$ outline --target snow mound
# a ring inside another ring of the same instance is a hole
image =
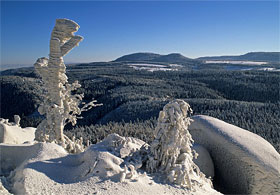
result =
[[[136,138],[126,137],[122,137],[117,134],[111,134],[107,136],[103,141],[91,146],[92,147],[96,150],[100,150],[109,151],[113,154],[121,158],[123,158],[129,156],[133,153],[141,148],[145,143],[145,142],[141,140]]]
[[[9,123],[8,120],[2,119],[0,122],[0,143],[15,144],[21,144],[25,142],[31,142],[34,140],[35,136],[35,132],[36,128],[29,127],[25,128],[22,128],[17,125],[18,124],[13,123]]]
[[[214,162],[215,170],[214,186],[218,189],[225,193],[236,194],[280,194],[280,154],[275,150],[271,144],[259,136],[253,133],[212,117],[200,115],[196,116],[192,117],[193,121],[189,127],[189,130],[195,142],[206,148],[209,152]]]
[[[14,194],[105,194],[127,195],[136,194],[143,195],[158,194],[219,194],[209,185],[197,186],[191,191],[185,188],[164,183],[160,175],[155,174],[151,175],[147,175],[143,170],[137,170],[127,159],[139,152],[146,143],[138,139],[122,137],[116,134],[112,134],[99,143],[91,146],[84,152],[75,155],[67,153],[63,147],[53,143],[38,143],[33,145],[27,144],[20,145],[0,144],[0,149],[6,152],[2,154],[1,159],[6,159],[10,158],[14,162],[14,169],[7,178],[9,184],[4,186]],[[7,168],[9,162],[3,162]]]

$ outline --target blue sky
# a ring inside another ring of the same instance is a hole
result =
[[[81,45],[70,52],[65,58],[65,62],[78,62],[109,61],[126,54],[137,52],[151,52],[163,54],[174,53],[180,53],[188,57],[232,54],[236,55],[252,51],[280,51],[279,12],[279,1],[179,1],[175,2],[167,1],[156,1],[152,2],[142,1],[131,2],[127,1],[53,1],[45,2],[33,1],[27,2],[1,1],[1,64],[33,64],[38,57],[48,56],[48,47],[51,31],[55,23],[55,18],[68,18],[77,22],[82,27],[76,34],[84,37],[84,41],[79,44]]]

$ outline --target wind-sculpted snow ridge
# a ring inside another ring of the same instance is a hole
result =
[[[83,140],[71,140],[64,135],[63,132],[64,126],[68,123],[75,125],[78,118],[77,115],[80,115],[82,111],[86,111],[96,106],[95,101],[85,104],[83,108],[78,108],[83,98],[83,94],[73,94],[71,93],[81,87],[77,80],[71,84],[68,83],[68,79],[66,75],[66,67],[63,61],[63,57],[81,42],[84,38],[73,34],[80,28],[78,24],[71,20],[65,19],[57,19],[56,23],[51,35],[49,59],[44,57],[38,59],[34,65],[35,69],[42,78],[44,84],[47,91],[44,102],[40,106],[38,109],[39,113],[47,117],[38,125],[36,133],[36,140],[45,142],[55,142],[61,145],[71,153],[78,153],[84,151]]]
[[[212,117],[200,115],[192,117],[193,121],[188,129],[196,143],[200,144],[208,150],[214,163],[215,169],[214,186],[223,192],[229,194],[280,194],[280,155],[273,147],[273,146],[261,137],[253,133]]]
[[[181,100],[176,100],[171,102],[164,106],[163,111],[160,112],[157,126],[154,133],[155,139],[151,145],[151,154],[147,163],[147,169],[153,172],[162,172],[166,174],[169,181],[188,188],[188,189],[192,189],[196,184],[203,184],[207,183],[212,184],[210,179],[207,179],[203,173],[201,173],[197,165],[193,162],[194,154],[196,157],[196,153],[191,148],[193,141],[192,137],[188,130],[191,120],[188,116],[192,113],[192,109],[190,108],[189,104]]]

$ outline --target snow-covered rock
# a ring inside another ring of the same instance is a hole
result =
[[[198,155],[196,159],[195,157],[193,160],[195,164],[199,167],[200,171],[204,173],[208,179],[209,177],[213,178],[215,174],[214,171],[214,164],[212,159],[209,153],[203,146],[198,144],[194,144],[192,148],[193,148]]]
[[[200,144],[208,150],[214,163],[215,171],[214,185],[219,189],[226,193],[235,194],[280,194],[280,155],[273,147],[273,146],[264,139],[257,135],[248,131],[209,116],[200,115],[192,117],[193,121],[189,127],[189,130],[194,140],[194,142]]]
[[[21,128],[18,124],[19,123],[9,123],[6,119],[2,119],[0,122],[0,143],[13,144],[21,144],[25,142],[31,142],[34,140],[35,136],[35,132],[36,128],[29,127],[25,128]]]

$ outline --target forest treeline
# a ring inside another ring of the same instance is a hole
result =
[[[212,116],[256,133],[272,143],[276,149],[280,152],[280,99],[279,94],[280,76],[279,72],[259,71],[247,71],[201,70],[191,70],[187,68],[180,71],[158,71],[152,72],[135,70],[122,63],[96,63],[75,65],[67,67],[67,73],[70,83],[77,79],[83,86],[76,92],[85,93],[85,102],[95,99],[104,105],[83,113],[83,119],[79,120],[77,127],[67,126],[68,135],[82,136],[85,140],[89,139],[93,144],[108,134],[114,132],[123,135],[134,136],[149,142],[152,138],[152,130],[156,124],[156,119],[163,106],[171,100],[180,98],[186,100],[191,106],[195,114],[203,114]],[[17,113],[22,117],[21,126],[35,126],[40,122],[41,118],[36,110],[45,92],[41,89],[42,83],[32,68],[14,70],[1,72],[1,118],[11,118]]]

